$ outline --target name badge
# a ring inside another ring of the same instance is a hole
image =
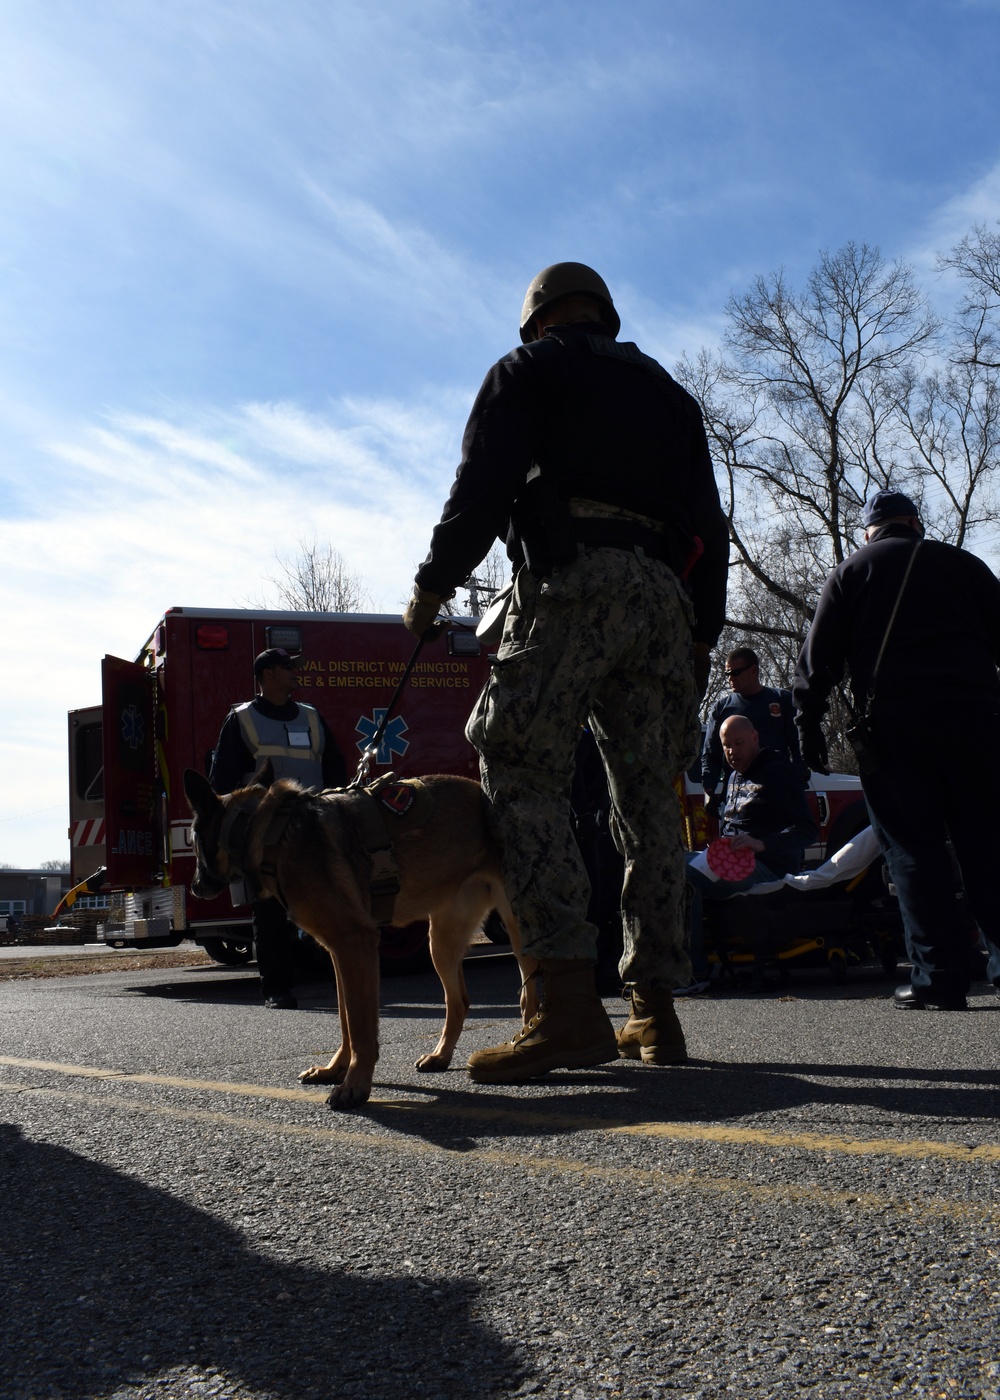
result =
[[[286,730],[289,748],[296,748],[309,749],[311,746],[310,734],[306,731],[294,731]]]

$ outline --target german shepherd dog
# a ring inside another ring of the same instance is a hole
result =
[[[332,1109],[350,1109],[369,1099],[378,1052],[379,982],[378,927],[371,913],[370,866],[353,808],[358,796],[338,789],[317,794],[288,779],[274,781],[269,759],[250,785],[220,798],[194,769],[185,772],[184,788],[193,814],[192,839],[198,866],[191,890],[197,897],[214,898],[232,881],[245,877],[261,898],[278,897],[285,903],[291,919],[330,952],[336,976],[342,1043],[329,1064],[313,1066],[300,1074],[302,1082],[333,1084],[327,1102]],[[428,919],[431,957],[445,993],[445,1022],[436,1049],[415,1061],[418,1071],[447,1070],[470,1004],[461,961],[482,919],[496,908],[507,929],[526,984],[536,964],[521,958],[518,927],[503,886],[500,843],[490,824],[487,803],[477,782],[457,776],[437,775],[394,782],[390,798],[380,803],[378,788],[364,799],[378,805],[399,869],[399,889],[391,921],[397,927]],[[521,996],[525,1018],[533,1009],[531,993]]]

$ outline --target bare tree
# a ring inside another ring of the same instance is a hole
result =
[[[949,253],[938,256],[939,269],[956,271],[964,284],[964,295],[957,310],[957,319],[964,332],[965,344],[963,348],[967,360],[988,369],[1000,370],[1000,228],[991,231],[985,224],[977,224]]]
[[[876,248],[850,243],[835,254],[823,253],[800,293],[790,288],[782,272],[757,279],[748,293],[730,298],[725,354],[681,363],[678,374],[701,403],[728,513],[732,548],[731,622],[740,630],[771,641],[786,657],[794,655],[810,620],[824,578],[860,543],[862,505],[873,490],[918,478],[897,411],[903,387],[916,381],[922,355],[933,340],[937,325],[906,264],[886,262]]]
[[[70,870],[70,861],[63,859],[52,859],[41,862],[38,868],[43,871],[56,872],[66,872]]]
[[[997,522],[1000,512],[995,470],[1000,463],[1000,233],[979,224],[937,262],[940,270],[957,271],[964,291],[947,326],[946,365],[925,378],[908,382],[901,397],[900,417],[911,439],[910,464],[923,489],[923,518],[930,532],[961,546],[981,527]]]
[[[279,570],[277,574],[265,576],[265,581],[278,601],[256,600],[259,606],[270,606],[299,611],[334,612],[357,612],[371,606],[371,594],[361,575],[350,569],[342,555],[329,544],[320,545],[314,536],[310,541],[299,536],[297,540],[298,552],[294,557],[275,555]]]
[[[909,465],[914,480],[920,483],[923,522],[930,533],[962,547],[978,529],[997,520],[1000,510],[995,468],[1000,464],[1000,370],[964,353],[968,345],[960,336],[952,344],[953,363],[946,369],[906,384],[900,397],[899,416],[910,436]]]

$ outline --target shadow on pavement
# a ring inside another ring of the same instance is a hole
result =
[[[234,977],[230,974],[205,980],[172,980],[168,982],[128,987],[122,995],[174,1000],[203,1005],[243,1005],[259,1007],[261,1002],[260,982],[257,976]],[[443,1022],[445,1005],[437,977],[424,975],[418,978],[389,979],[382,984],[380,1010],[381,1019]],[[297,983],[295,989],[301,1013],[316,1012],[326,1014],[337,1009],[336,983],[321,983]],[[475,1005],[469,1012],[469,1020],[506,1020],[518,1015],[512,1001]]]
[[[626,1125],[649,1122],[714,1123],[745,1120],[748,1115],[778,1115],[806,1106],[829,1110],[828,1116],[863,1136],[884,1131],[852,1123],[850,1109],[872,1116],[991,1122],[996,1118],[994,1096],[983,1091],[1000,1080],[997,1072],[871,1064],[773,1063],[694,1060],[678,1069],[653,1069],[621,1061],[589,1070],[550,1074],[527,1088],[472,1086],[463,1072],[469,1044],[462,1040],[450,1070],[393,1085],[376,1074],[374,1093],[378,1099],[399,1090],[399,1104],[371,1103],[359,1112],[388,1127],[455,1151],[470,1150],[488,1137],[543,1138],[621,1123]],[[465,963],[473,1003],[468,1020],[501,1022],[501,1037],[517,1027],[518,972],[512,959],[486,958]],[[437,1022],[443,1015],[440,986],[434,973],[383,980],[381,1018]],[[177,982],[134,989],[143,995],[183,997],[187,1000],[250,1003],[260,998],[257,978]],[[330,1014],[336,1004],[333,984],[298,990],[303,1011]],[[853,989],[853,995],[886,997],[885,984],[872,972],[866,988]],[[814,999],[839,1000],[846,991],[827,982],[810,990]],[[624,1016],[627,1008],[606,997],[612,1015]],[[1000,1010],[995,1000],[966,1014]],[[309,1006],[311,994],[320,1004]]]
[[[883,1124],[876,1130],[853,1119],[845,1110],[871,1110],[881,1119],[899,1115],[948,1121],[996,1123],[995,1095],[983,1091],[1000,1081],[997,1073],[858,1065],[849,1066],[744,1064],[692,1059],[683,1068],[655,1069],[621,1061],[592,1069],[550,1074],[528,1086],[459,1088],[462,1063],[457,1054],[452,1070],[416,1085],[376,1083],[375,1094],[380,1098],[396,1089],[406,1097],[397,1104],[372,1102],[361,1112],[386,1127],[457,1152],[471,1149],[492,1136],[514,1139],[546,1138],[612,1127],[647,1123],[718,1124],[753,1116],[777,1115],[806,1106],[827,1110],[841,1126],[834,1131],[859,1136],[884,1136]],[[844,1083],[813,1082],[843,1077]],[[779,1122],[771,1125],[775,1131],[789,1130]],[[811,1126],[795,1122],[793,1131]]]
[[[260,982],[256,974],[237,976],[222,970],[204,980],[204,969],[198,968],[199,978],[183,979],[173,973],[169,982],[129,986],[123,995],[180,1000],[208,1004],[259,1004],[261,1000]]]
[[[259,1393],[295,1400],[329,1400],[330,1396],[397,1397],[409,1393],[413,1377],[432,1377],[442,1393],[471,1400],[497,1389],[516,1389],[523,1375],[509,1347],[472,1315],[477,1289],[470,1280],[365,1277],[285,1263],[255,1253],[236,1231],[168,1194],[62,1148],[28,1141],[14,1125],[0,1125],[0,1170],[5,1188],[0,1208],[4,1318],[0,1348],[1,1391],[6,1397],[59,1396],[63,1400],[85,1400],[170,1373],[163,1395],[192,1394],[211,1367]]]

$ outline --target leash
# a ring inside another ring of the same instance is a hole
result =
[[[367,780],[371,763],[376,754],[387,725],[403,690],[409,679],[426,639],[426,634],[419,639],[378,726],[375,733],[362,753],[355,776],[347,786],[347,791],[363,788]]]

